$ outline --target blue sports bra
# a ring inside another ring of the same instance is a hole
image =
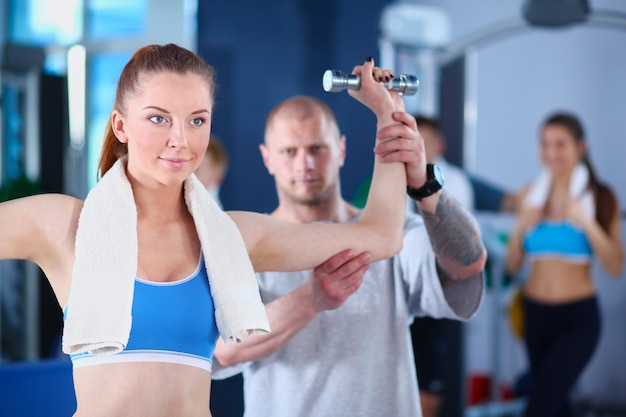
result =
[[[162,362],[188,365],[211,371],[213,354],[219,333],[215,323],[214,308],[204,261],[202,256],[195,272],[187,278],[174,282],[161,283],[148,281],[136,278],[134,288],[132,311],[132,326],[127,346],[123,351],[112,355],[94,355],[87,353],[70,355],[74,368],[93,365],[126,362]]]
[[[524,248],[527,254],[533,258],[547,258],[545,257],[560,258],[572,262],[581,263],[585,263],[589,261],[592,255],[592,249],[584,232],[570,223],[565,221],[543,221],[527,233],[524,239]]]

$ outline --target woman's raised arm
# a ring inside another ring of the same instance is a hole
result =
[[[229,212],[241,232],[256,271],[302,270],[314,267],[340,251],[349,248],[358,253],[366,251],[370,253],[372,261],[388,258],[401,250],[406,197],[406,171],[403,163],[382,163],[380,157],[373,154],[374,168],[368,199],[359,222],[350,224],[303,224],[287,222],[264,215],[247,212]],[[361,90],[349,92],[352,96],[372,110],[377,118],[377,128],[379,133],[383,127],[393,127],[385,130],[386,137],[376,137],[377,143],[399,137],[413,138],[418,135],[414,118],[403,112],[404,106],[397,93],[388,90],[370,74],[383,77],[391,72],[375,68],[372,61],[366,61],[364,65],[355,67],[353,74],[367,74],[361,78]]]

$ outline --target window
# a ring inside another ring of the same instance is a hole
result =
[[[87,0],[86,6],[87,18],[86,36],[91,40],[97,41],[110,39],[139,37],[145,32],[146,24],[146,17],[148,14],[148,0]]]
[[[40,0],[18,1],[9,1],[9,42],[41,46],[46,44],[69,45],[80,41],[82,37],[82,18],[83,0]]]

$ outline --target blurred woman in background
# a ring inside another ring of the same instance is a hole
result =
[[[519,213],[508,243],[506,266],[509,273],[517,274],[526,258],[530,261],[529,274],[524,286],[524,337],[530,364],[532,383],[524,416],[541,417],[571,416],[569,394],[593,354],[600,336],[601,321],[591,269],[592,258],[595,257],[609,274],[617,278],[622,274],[624,256],[621,239],[620,211],[615,195],[609,187],[598,180],[589,160],[583,127],[574,115],[558,112],[547,119],[541,129],[540,155],[544,168],[540,176],[522,191]]]

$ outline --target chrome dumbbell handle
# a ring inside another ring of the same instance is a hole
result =
[[[358,90],[360,87],[360,79],[359,75],[349,75],[339,70],[326,70],[323,75],[323,79],[322,81],[323,87],[326,92],[338,92],[347,89]],[[401,95],[413,95],[417,93],[419,86],[419,81],[416,76],[405,74],[401,74],[383,85],[387,88],[396,91]]]

